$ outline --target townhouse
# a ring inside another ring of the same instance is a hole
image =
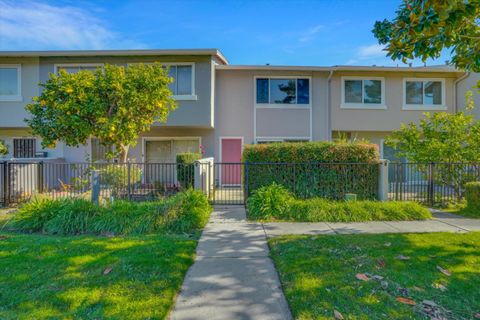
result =
[[[239,162],[244,144],[284,141],[311,141],[330,140],[338,137],[363,138],[379,144],[383,158],[394,158],[392,150],[383,145],[383,139],[393,130],[399,128],[401,123],[418,122],[426,111],[441,111],[454,112],[463,108],[466,94],[478,79],[478,75],[465,73],[450,66],[416,67],[343,66],[321,67],[253,65],[231,65],[217,49],[194,49],[190,50],[116,50],[94,51],[48,51],[0,52],[0,138],[10,147],[5,159],[54,159],[69,162],[100,161],[104,159],[105,150],[93,136],[85,147],[72,148],[60,142],[55,148],[41,148],[41,138],[31,135],[24,122],[28,114],[23,107],[42,90],[38,84],[47,80],[50,74],[62,69],[69,72],[100,67],[106,63],[128,66],[128,64],[159,62],[170,67],[170,74],[174,79],[171,89],[179,107],[170,116],[167,123],[155,123],[150,131],[143,133],[136,146],[130,149],[129,160],[140,162],[174,162],[177,152],[198,151],[201,144],[206,156],[214,157],[217,162]]]

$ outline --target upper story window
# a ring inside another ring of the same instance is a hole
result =
[[[0,64],[0,101],[22,101],[21,92],[21,65],[12,65]]]
[[[446,110],[445,101],[445,84],[443,79],[417,79],[404,79],[404,109],[409,110],[422,110],[426,109],[441,110]]]
[[[57,73],[61,70],[64,70],[69,73],[75,73],[82,70],[87,70],[94,71],[98,68],[103,66],[103,64],[99,63],[78,63],[74,64],[59,64],[55,65],[55,73]]]
[[[342,77],[342,101],[341,108],[354,108],[377,109],[385,109],[384,88],[384,78],[367,77],[363,78],[355,77]]]
[[[169,69],[169,74],[174,80],[170,85],[170,89],[174,96],[180,97],[185,96],[194,96],[194,80],[193,75],[194,73],[192,64],[188,65],[166,65]]]
[[[256,78],[256,104],[273,104],[296,105],[310,105],[310,79],[306,78]]]
[[[164,63],[160,62],[164,67],[169,69],[169,76],[173,78],[173,82],[171,83],[169,87],[172,93],[174,99],[179,100],[197,100],[197,97],[195,93],[195,63],[191,62],[183,63],[178,62],[172,63]],[[152,62],[141,62],[147,64],[152,64]],[[128,65],[139,63],[137,62],[131,63]]]

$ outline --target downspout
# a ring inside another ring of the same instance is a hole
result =
[[[454,92],[453,96],[454,100],[454,113],[458,112],[458,108],[457,95],[458,86],[457,86],[459,82],[467,78],[470,74],[470,72],[466,71],[463,76],[455,80],[454,85]]]
[[[331,121],[332,123],[331,112],[331,79],[333,75],[334,71],[335,70],[330,70],[329,77],[328,75],[327,82],[327,120],[328,118],[327,127],[328,133],[327,138],[330,142],[332,139],[332,128]]]

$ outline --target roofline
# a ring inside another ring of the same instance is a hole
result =
[[[464,71],[449,67],[395,67],[373,66],[333,66],[329,67],[325,66],[283,66],[261,65],[218,65],[215,69],[222,70],[250,70],[295,71],[323,71],[327,72],[332,71],[377,71],[400,72],[416,72],[449,73],[465,73]]]
[[[68,50],[36,51],[0,51],[0,57],[42,57],[75,56],[144,56],[167,55],[209,55],[214,56],[220,60],[224,64],[228,64],[227,60],[221,52],[217,49],[131,49],[127,50]]]

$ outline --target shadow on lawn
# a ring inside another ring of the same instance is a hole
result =
[[[295,317],[313,318],[322,317],[331,317],[335,308],[348,317],[384,318],[425,318],[418,311],[423,300],[430,300],[450,311],[449,319],[472,319],[480,310],[480,268],[480,233],[457,234],[453,233],[433,233],[431,234],[402,234],[352,235],[305,237],[306,236],[276,238],[271,240],[272,256],[280,273],[284,289]],[[387,287],[382,288],[381,282],[373,280],[365,282],[356,279],[356,273],[367,273],[384,277]],[[417,301],[417,306],[413,307],[399,303],[395,298],[405,296]],[[451,271],[451,276],[443,275],[436,266]],[[408,256],[408,260],[397,259],[399,255]]]
[[[188,267],[193,263],[196,240],[185,236],[170,236],[154,235],[106,238],[91,236],[65,237],[3,233],[7,237],[0,240],[0,281],[2,288],[0,292],[0,318],[34,318],[39,319],[53,317],[96,318],[136,318],[164,318],[173,303],[173,298],[180,287]],[[110,272],[103,274],[107,268],[111,268]]]

